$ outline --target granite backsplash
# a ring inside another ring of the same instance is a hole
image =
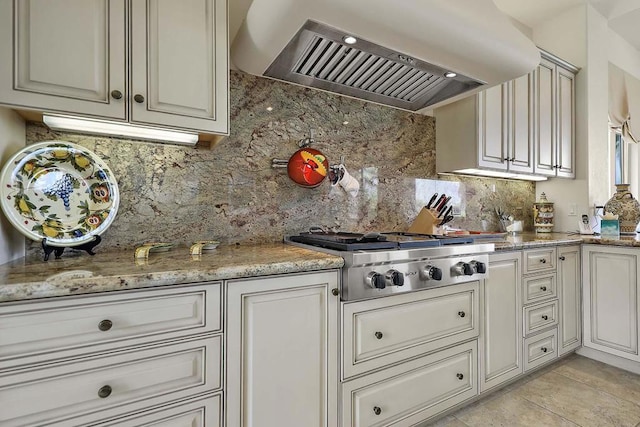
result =
[[[312,225],[356,231],[377,230],[406,230],[432,191],[456,193],[461,214],[451,225],[472,229],[499,230],[495,209],[499,206],[525,221],[525,229],[532,229],[531,207],[535,197],[535,185],[530,182],[507,180],[445,176],[438,179],[435,173],[435,119],[390,108],[232,71],[231,76],[231,135],[211,149],[196,148],[52,131],[37,122],[27,125],[27,143],[63,139],[85,146],[103,158],[117,177],[121,198],[118,216],[103,236],[102,249],[130,248],[146,241],[167,241],[187,245],[196,240],[215,239],[227,244],[277,242],[285,235],[306,230]],[[272,159],[287,159],[298,147],[298,141],[308,136],[311,128],[315,130],[313,147],[323,152],[334,165],[343,157],[348,171],[361,183],[357,197],[351,197],[339,187],[332,187],[327,180],[315,189],[300,188],[289,179],[285,169],[272,169]],[[39,244],[30,242],[28,252],[40,251]]]

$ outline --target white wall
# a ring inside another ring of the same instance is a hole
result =
[[[625,40],[612,30],[609,30],[608,39],[608,60],[615,65],[634,77],[640,80],[640,52]],[[629,143],[627,147],[628,163],[627,180],[631,185],[630,190],[636,198],[640,197],[640,147],[634,143]],[[611,152],[610,156],[613,156],[614,147],[610,147]]]
[[[554,178],[536,184],[537,198],[544,191],[550,201],[554,202],[555,212],[555,231],[570,231],[577,230],[577,220],[580,216],[569,216],[570,205],[576,205],[578,214],[587,213],[589,205],[589,172],[588,165],[589,149],[588,144],[589,136],[588,112],[589,86],[590,76],[588,72],[587,27],[587,8],[584,4],[572,8],[548,20],[533,28],[533,41],[541,48],[581,68],[576,77],[576,178],[572,180]]]
[[[2,166],[6,163],[9,157],[25,146],[25,123],[23,119],[11,110],[0,107],[0,158]],[[25,239],[6,219],[4,215],[0,215],[0,264],[2,264],[25,255]]]

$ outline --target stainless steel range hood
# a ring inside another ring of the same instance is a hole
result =
[[[343,41],[344,33],[330,27],[308,20],[303,27],[289,43],[265,72],[265,76],[300,84],[412,111],[416,111],[481,86],[483,82],[459,75],[445,77],[449,71],[440,67],[366,41],[361,39],[357,39],[357,47],[352,47]]]
[[[426,111],[464,97],[484,87],[489,87],[528,73],[538,65],[540,56],[534,44],[517,30],[490,0],[399,0],[392,2],[383,0],[254,0],[231,49],[232,61],[243,71],[412,111]]]

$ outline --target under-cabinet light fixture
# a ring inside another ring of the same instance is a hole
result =
[[[94,119],[88,119],[68,116],[52,115],[44,114],[43,121],[47,126],[53,130],[69,130],[84,133],[126,137],[137,139],[149,140],[186,145],[195,145],[198,140],[198,135],[194,133],[175,131],[127,124]]]
[[[472,169],[464,169],[452,171],[452,173],[438,173],[441,175],[455,175],[457,174],[470,175],[482,177],[487,177],[509,179],[515,179],[531,181],[546,181],[548,177],[541,176],[521,174],[517,174],[513,173],[496,171],[476,169],[470,168]]]

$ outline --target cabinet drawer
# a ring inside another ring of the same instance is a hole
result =
[[[526,250],[523,252],[524,256],[524,274],[543,272],[550,271],[555,271],[556,265],[556,247],[551,248],[535,249]]]
[[[355,375],[433,350],[478,336],[478,300],[479,281],[465,284],[452,286],[349,304],[344,304],[343,359],[343,373],[345,378]]]
[[[524,352],[525,356],[524,367],[525,372],[549,361],[556,359],[558,355],[557,348],[557,332],[555,328],[553,330],[532,336],[524,340]]]
[[[523,296],[523,303],[528,304],[548,299],[557,297],[556,274],[554,273],[532,276],[523,278],[523,285],[524,289]]]
[[[98,424],[94,427],[195,427],[218,427],[222,425],[221,414],[221,394],[212,395],[189,402],[163,406],[161,410],[143,412],[134,416],[112,422]]]
[[[524,308],[524,335],[528,336],[551,326],[557,325],[558,321],[558,299],[552,301],[527,307]]]
[[[109,351],[117,348],[200,333],[221,331],[221,286],[219,282],[203,285],[165,289],[158,289],[49,300],[10,305],[0,307],[0,369],[20,365],[99,351]]]
[[[0,426],[77,425],[114,417],[130,411],[189,397],[196,394],[221,388],[221,336],[214,336],[209,338],[148,347],[143,350],[118,352],[107,356],[75,360],[45,367],[21,371],[0,377],[0,399],[2,406],[0,413]]]
[[[343,384],[343,425],[352,427],[389,425],[400,426],[412,426],[467,399],[477,395],[476,368],[477,364],[476,360],[477,342],[473,341],[372,374]]]

